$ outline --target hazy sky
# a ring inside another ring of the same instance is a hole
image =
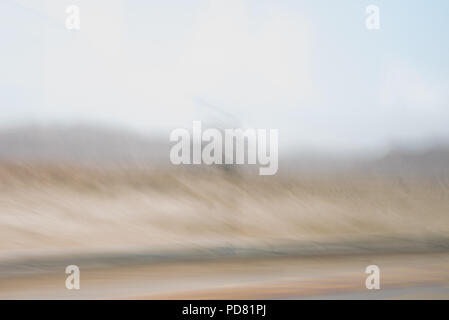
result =
[[[362,148],[381,148],[397,142],[411,143],[449,137],[449,0],[416,1],[406,0],[382,1],[340,0],[313,1],[253,0],[191,1],[107,0],[1,0],[0,5],[0,97],[1,125],[12,125],[22,122],[50,123],[57,122],[100,121],[134,128],[141,131],[168,130],[181,126],[189,127],[192,120],[208,120],[227,116],[237,119],[240,126],[279,129],[280,147],[302,150],[353,151]],[[77,4],[81,11],[81,31],[70,31],[65,28],[66,6]],[[379,6],[381,30],[368,31],[365,26],[365,8],[371,4]]]

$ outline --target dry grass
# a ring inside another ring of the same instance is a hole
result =
[[[3,164],[0,168],[0,258],[32,253],[68,251],[81,252],[104,250],[124,250],[146,248],[175,248],[237,244],[270,243],[280,240],[303,240],[307,241],[353,239],[400,235],[418,237],[443,236],[449,234],[449,187],[437,179],[418,179],[381,176],[312,176],[296,175],[267,177],[227,172],[213,169],[199,172],[183,170],[153,171],[142,169],[101,169],[59,166]]]

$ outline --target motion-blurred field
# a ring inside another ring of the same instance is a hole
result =
[[[19,129],[0,133],[0,298],[242,298],[365,297],[364,268],[370,264],[378,264],[382,271],[383,292],[366,298],[410,297],[447,298],[449,236],[449,182],[447,149],[437,148],[422,152],[392,152],[378,159],[339,161],[331,158],[281,157],[279,174],[272,176],[259,176],[254,168],[246,166],[175,166],[168,163],[168,147],[164,140],[154,140],[113,131],[83,127],[71,129]],[[81,269],[82,290],[75,292],[65,289],[65,268],[73,263]]]
[[[68,166],[18,165],[1,165],[0,174],[0,257],[5,258],[33,254],[107,251],[193,248],[200,247],[263,245],[289,241],[360,241],[396,237],[422,239],[449,235],[449,183],[441,177],[418,178],[368,174],[305,175],[301,174],[281,175],[277,177],[262,177],[245,173],[216,169],[196,170],[178,169],[169,171],[140,169],[99,169]]]

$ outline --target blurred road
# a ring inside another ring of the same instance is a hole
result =
[[[21,274],[0,277],[0,299],[159,299],[449,299],[449,253],[435,253],[431,254],[417,254],[321,257],[282,257],[212,260],[208,261],[170,262],[117,266],[106,268],[81,268],[81,290],[67,290],[65,286],[65,268],[61,266],[61,272]],[[366,290],[364,281],[368,275],[364,273],[366,266],[374,264],[380,267],[381,290]]]

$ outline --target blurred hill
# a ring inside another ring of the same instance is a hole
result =
[[[170,164],[169,155],[171,144],[167,135],[151,136],[142,135],[131,131],[111,127],[86,125],[60,126],[33,126],[32,125],[0,130],[0,161],[8,163],[27,163],[64,164],[88,166],[120,166],[129,167],[164,168]],[[440,143],[427,148],[415,149],[399,147],[393,149],[383,156],[338,156],[288,153],[284,153],[280,160],[280,174],[293,172],[315,174],[355,173],[360,174],[411,175],[418,175],[433,176],[440,175],[447,176],[449,169],[449,144]],[[239,169],[247,166],[238,166]]]
[[[377,160],[373,161],[366,165],[366,169],[374,172],[386,174],[414,175],[435,176],[448,176],[449,170],[449,145],[439,144],[423,149],[413,149],[399,148],[391,151],[381,158]]]
[[[146,166],[159,166],[169,164],[169,144],[161,137],[148,137],[124,130],[107,127],[97,127],[86,125],[78,125],[74,126],[27,126],[0,130],[0,161],[6,162],[45,163],[50,163],[79,165]]]

